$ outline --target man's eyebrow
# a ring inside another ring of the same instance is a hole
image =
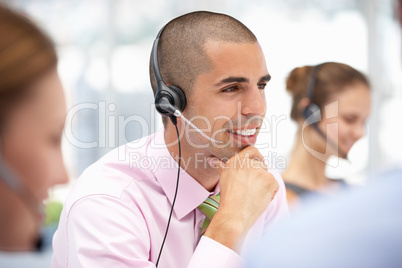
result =
[[[248,83],[249,81],[249,79],[242,77],[231,77],[233,76],[229,77],[223,79],[214,85],[216,86],[220,86],[226,84],[235,82],[240,83]]]
[[[271,79],[271,75],[269,74],[266,75],[260,78],[259,82],[269,82]]]
[[[217,86],[222,86],[222,85],[235,82],[240,83],[249,83],[250,80],[244,77],[235,77],[232,76],[225,78],[220,81],[214,85]],[[270,81],[272,75],[268,74],[259,79],[259,83],[262,82],[266,82]]]

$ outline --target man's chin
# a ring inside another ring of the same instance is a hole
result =
[[[213,156],[218,158],[219,159],[224,162],[226,162],[231,158],[240,152],[248,146],[244,146],[240,147],[233,147],[229,148],[217,149],[214,153],[213,151]]]

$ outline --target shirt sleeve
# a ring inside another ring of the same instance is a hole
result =
[[[242,258],[234,251],[226,247],[212,239],[205,236],[203,236],[200,240],[187,268],[205,268],[203,267],[216,268],[229,267],[233,268],[242,267],[244,266],[244,262]]]
[[[67,214],[66,226],[67,240],[67,263],[59,266],[64,267],[155,267],[155,265],[149,261],[150,243],[147,227],[141,213],[128,206],[122,201],[114,197],[106,195],[91,195],[76,201]]]

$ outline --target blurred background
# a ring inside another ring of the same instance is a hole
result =
[[[63,201],[70,186],[83,170],[113,148],[162,128],[161,119],[155,112],[148,71],[149,59],[152,43],[159,29],[174,17],[194,10],[205,10],[226,13],[240,20],[254,32],[262,45],[272,79],[266,91],[268,108],[265,127],[258,141],[258,146],[272,167],[281,171],[286,168],[297,125],[289,119],[291,100],[285,89],[285,78],[295,66],[317,64],[327,60],[346,63],[368,75],[372,84],[373,109],[367,127],[367,136],[355,144],[350,153],[350,163],[337,159],[331,159],[327,172],[328,176],[335,178],[342,177],[354,184],[364,184],[376,172],[402,163],[401,147],[402,127],[398,127],[402,113],[402,70],[401,43],[394,0],[230,0],[150,0],[146,1],[132,0],[10,0],[5,2],[30,15],[46,30],[56,43],[60,60],[58,66],[66,92],[69,109],[63,144],[66,162],[70,175],[70,184],[56,189],[52,193],[52,199]]]

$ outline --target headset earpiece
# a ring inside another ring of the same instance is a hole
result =
[[[318,105],[317,105],[313,103],[308,104],[306,107],[303,111],[303,115],[309,125],[316,124],[321,120],[321,111]]]
[[[169,117],[174,125],[177,121],[176,117],[171,110],[164,108],[165,106],[163,102],[167,102],[176,109],[177,109],[181,112],[185,109],[186,105],[186,99],[185,94],[183,90],[176,86],[167,86],[164,82],[161,75],[159,66],[158,57],[158,47],[159,39],[165,27],[165,25],[159,32],[154,42],[151,54],[151,58],[153,71],[156,81],[157,86],[157,90],[155,96],[155,103],[157,111],[163,116]]]
[[[162,98],[167,99],[170,104],[181,112],[183,111],[186,105],[186,98],[184,93],[179,87],[175,86],[167,86],[162,82],[163,84],[159,86],[158,87],[157,93],[155,97],[155,103],[157,111],[163,116],[172,116],[172,112],[168,111],[162,107],[161,102]]]

